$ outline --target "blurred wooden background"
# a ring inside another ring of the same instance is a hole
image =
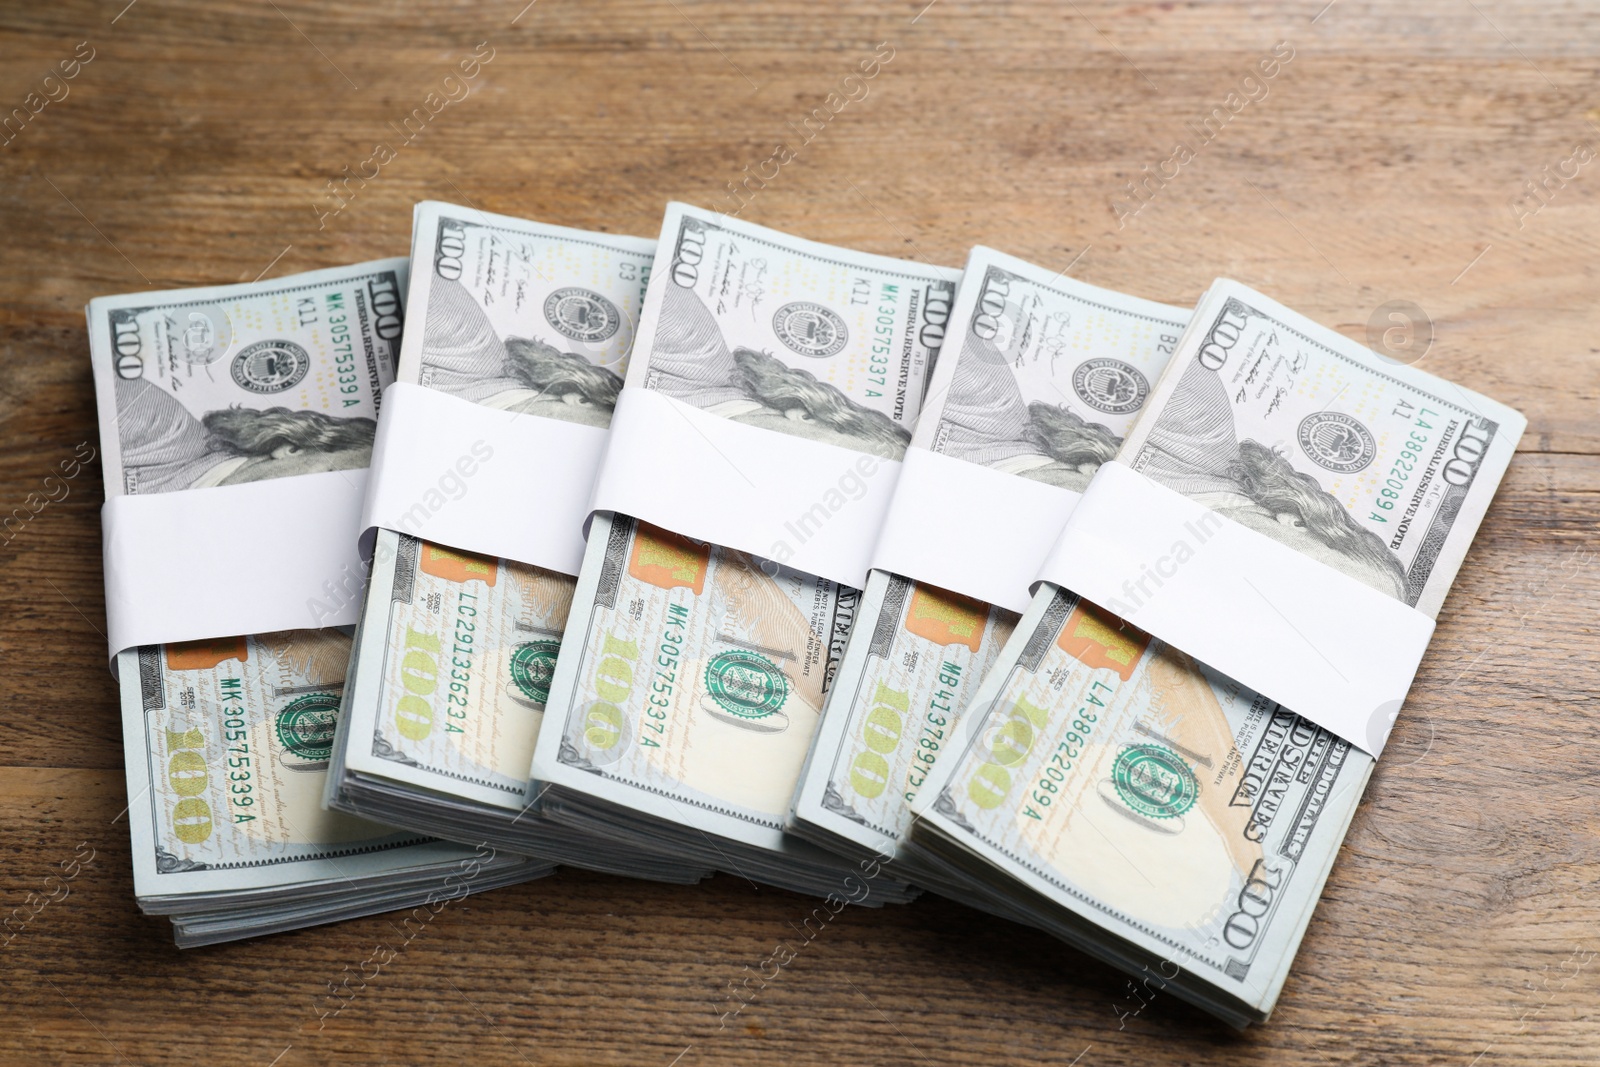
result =
[[[25,109],[0,151],[0,514],[29,514],[0,537],[0,915],[30,915],[62,862],[93,856],[69,887],[0,948],[0,1059],[21,1063],[581,1063],[1228,1064],[1580,1064],[1600,1053],[1600,676],[1595,631],[1600,510],[1600,286],[1597,281],[1600,16],[1591,5],[1473,0],[1122,3],[670,0],[437,2],[74,0],[0,10],[0,116]],[[383,946],[400,947],[397,917],[376,917],[233,946],[178,953],[165,923],[140,916],[132,896],[117,706],[103,647],[98,462],[33,515],[45,479],[82,445],[98,448],[82,307],[95,294],[238,281],[406,252],[413,202],[432,197],[571,226],[653,235],[669,197],[722,208],[726,187],[765,160],[881,41],[894,57],[753,200],[744,217],[827,242],[954,265],[979,241],[1108,287],[1189,305],[1217,273],[1235,277],[1358,339],[1374,335],[1431,369],[1521,408],[1531,427],[1448,602],[1430,652],[1270,1023],[1237,1036],[1165,997],[1119,1022],[1122,977],[1033,933],[939,900],[840,915],[728,1028],[718,1028],[725,988],[792,934],[812,903],[721,876],[697,888],[669,888],[573,872],[450,905],[335,1017],[319,1020],[320,997]],[[481,41],[494,53],[472,90],[406,144],[395,129]],[[359,168],[382,142],[397,153],[338,213],[321,218],[329,180]],[[1130,219],[1116,204],[1183,139],[1197,151]],[[1293,56],[1250,100],[1242,80],[1277,47]],[[1219,106],[1231,119],[1202,147],[1192,131]],[[43,81],[76,57],[75,78]]]

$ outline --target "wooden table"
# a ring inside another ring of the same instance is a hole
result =
[[[1596,662],[1596,525],[1600,520],[1600,306],[1596,75],[1600,19],[1580,4],[1459,1],[1140,4],[886,0],[880,3],[512,0],[485,4],[70,0],[0,14],[0,109],[44,104],[0,144],[0,514],[26,515],[0,533],[0,915],[76,861],[79,875],[0,951],[0,1048],[7,1062],[277,1064],[478,1063],[1330,1064],[1590,1064],[1600,1056],[1600,666]],[[45,479],[98,442],[82,307],[95,294],[232,282],[406,252],[413,202],[430,197],[576,226],[652,235],[668,198],[727,208],[727,185],[759,170],[781,140],[797,153],[749,197],[745,218],[864,250],[954,264],[978,241],[1112,288],[1188,305],[1218,273],[1241,279],[1353,337],[1381,342],[1527,413],[1530,430],[1455,586],[1397,732],[1363,803],[1272,1021],[1239,1036],[1165,997],[1119,1024],[1123,977],[1029,931],[940,900],[840,915],[725,1029],[726,988],[793,934],[813,903],[726,877],[680,889],[574,872],[451,904],[375,976],[360,978],[376,947],[400,948],[398,916],[377,917],[214,949],[177,952],[165,922],[141,917],[132,895],[117,701],[104,656],[98,461],[65,483]],[[403,123],[481,41],[493,53],[468,95],[405,131]],[[328,182],[361,169],[383,143],[395,154],[334,213]],[[357,995],[334,1017],[321,997],[348,976]],[[843,81],[869,54],[893,52],[871,81]],[[1244,83],[1277,50],[1275,77]],[[73,79],[43,81],[77,52]]]

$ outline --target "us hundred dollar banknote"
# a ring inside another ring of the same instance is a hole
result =
[[[790,798],[856,614],[858,591],[740,551],[694,541],[621,515],[595,517],[534,763],[534,777],[553,786],[547,806],[555,817],[604,828],[620,838],[669,839],[718,867],[817,892],[836,886],[839,860],[782,832]],[[942,342],[958,272],[822,246],[677,204],[669,206],[628,387],[655,390],[725,418],[883,458],[901,457],[923,399],[924,383]]]
[[[175,492],[368,465],[380,389],[393,378],[403,319],[406,261],[386,260],[250,284],[100,298],[87,309],[107,496]],[[427,845],[417,836],[322,811],[318,803],[348,658],[349,637],[334,631],[300,630],[257,636],[218,635],[216,641],[130,649],[118,655],[137,895],[152,910],[183,914],[236,893],[278,886],[280,907],[325,879],[385,874],[451,863],[459,849]],[[182,545],[173,546],[174,581],[182,581]],[[200,536],[227,536],[226,515]]]
[[[299,474],[364,467],[369,463],[380,390],[393,379],[402,331],[406,260],[392,259],[251,284],[98,298],[87,307],[107,494],[137,495],[242,483]]]
[[[1462,387],[1377,355],[1236,282],[1223,279],[1214,283],[1197,309],[1183,345],[1118,457],[1134,469],[1238,522],[1436,617],[1527,422],[1519,412]]]
[[[384,893],[391,881],[436,868],[441,879],[470,851],[322,808],[319,803],[350,650],[350,638],[336,629],[304,630],[141,648],[130,654],[121,676],[125,738],[129,739],[128,760],[137,895],[146,911],[173,916],[175,922],[202,918],[208,909],[186,898],[201,897],[214,907],[221,896],[272,887],[278,891],[255,919],[270,923],[275,911],[298,899],[300,906],[333,888],[344,891],[339,907],[362,892]]]
[[[570,862],[635,874],[660,873],[691,882],[700,872],[657,859],[613,858],[530,814],[529,767],[572,598],[573,577],[517,561],[482,557],[420,540],[405,531],[474,490],[472,478],[485,463],[509,462],[481,441],[461,456],[441,455],[438,487],[377,533],[370,583],[358,629],[346,721],[337,740],[326,798],[330,806],[474,844],[485,840]],[[401,352],[399,378],[501,411],[605,427],[620,389],[656,245],[647,239],[579,231],[427,201],[416,208],[410,298],[413,319]],[[527,471],[527,491],[539,492],[539,471]]]
[[[996,470],[1081,492],[1100,465],[1115,456],[1188,322],[1187,310],[1100,289],[980,246],[969,258],[951,317],[946,346],[911,444]],[[895,854],[910,825],[912,803],[939,754],[951,743],[970,694],[992,665],[1019,617],[1013,611],[885,572],[873,571],[864,590],[859,617],[793,802],[791,829],[849,854]]]
[[[912,847],[924,858],[956,871],[1046,929],[1241,1026],[1270,1013],[1374,763],[1364,751],[1062,589],[1041,589],[978,691],[957,745],[939,762],[914,804]],[[1153,478],[1430,614],[1436,613],[1525,426],[1520,414],[1487,398],[1379,356],[1235,283],[1221,280],[1207,293],[1119,457]]]

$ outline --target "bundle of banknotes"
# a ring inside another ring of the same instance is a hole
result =
[[[1169,991],[1240,1027],[1269,1015],[1374,765],[1370,754],[1065,590],[1045,582],[993,652],[937,762],[896,780],[918,783],[889,829],[915,869],[932,869],[929,884],[1040,928],[1129,972],[1151,993]],[[1173,348],[1169,333],[1141,414],[1110,442],[1112,457],[1216,511],[1435,618],[1526,422],[1516,411],[1447,382],[1397,372],[1389,361],[1237,284],[1220,279],[1203,296]],[[878,787],[869,777],[819,774],[797,797],[796,819],[843,828],[823,817]],[[871,747],[870,709],[857,733],[840,737],[839,762]],[[1241,355],[1216,368],[1218,343]],[[976,340],[957,359],[982,358]]]
[[[351,636],[337,629],[302,629],[128,649],[117,653],[136,894],[144,911],[170,917],[181,946],[201,945],[435,901],[549,874],[552,865],[520,855],[453,844],[324,809],[320,798],[350,665]],[[178,492],[325,471],[360,469],[368,464],[381,387],[393,380],[407,278],[407,261],[391,259],[257,283],[95,299],[87,309],[107,497]],[[211,530],[171,530],[171,582],[183,584],[184,539],[227,535],[228,516],[218,514]]]
[[[417,537],[425,517],[471,492],[472,457],[441,456],[439,493],[376,534],[358,625],[130,649],[118,655],[138,896],[144,910],[171,916],[184,946],[264,933],[535,878],[558,864],[679,883],[717,872],[867,907],[906,901],[925,889],[1034,927],[1241,1027],[1270,1014],[1375,762],[1368,753],[1059,586],[1041,582],[1024,613],[875,569],[860,590],[618,512],[594,513],[576,575]],[[799,436],[883,462],[913,448],[1079,493],[1110,460],[1432,617],[1436,616],[1525,422],[1505,405],[1389,362],[1235,282],[1217,280],[1192,311],[1097,288],[989,249],[974,248],[963,271],[835,249],[679,204],[669,206],[659,242],[568,229],[430,202],[415,210],[412,258],[239,286],[102,299],[88,308],[109,495],[167,492],[368,465],[382,387],[395,378],[493,409],[605,428],[624,389],[650,391],[765,433]],[[374,304],[397,309],[404,294],[404,333],[372,329]],[[456,641],[450,684],[434,684],[449,633]]]
[[[328,808],[442,836],[602,871],[672,882],[696,882],[710,870],[652,842],[613,846],[554,822],[534,809],[543,787],[528,775],[574,593],[574,578],[506,558],[487,559],[427,542],[404,531],[413,520],[402,514],[376,535],[369,583],[349,668],[349,700],[334,741],[324,795]],[[496,409],[605,427],[620,390],[655,250],[654,241],[565,229],[429,202],[414,211],[411,318],[400,347],[398,378]],[[438,620],[459,618],[464,604],[472,613],[477,685],[439,686],[424,694],[407,687],[406,653],[442,630]],[[446,475],[437,499],[416,501],[425,513],[471,491],[472,464],[493,459],[486,451]],[[537,472],[528,472],[528,491],[538,493]]]

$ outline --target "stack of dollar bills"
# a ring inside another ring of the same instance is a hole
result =
[[[484,844],[601,871],[672,882],[696,882],[710,869],[651,843],[614,844],[551,821],[532,809],[541,788],[528,774],[573,596],[574,578],[513,560],[483,557],[420,540],[403,531],[416,517],[393,516],[397,529],[380,528],[350,668],[345,711],[335,736],[325,795],[328,807],[472,845]],[[654,241],[554,227],[427,201],[415,210],[408,323],[397,378],[495,409],[606,427],[620,389],[655,250]],[[423,516],[471,493],[474,470],[495,458],[480,442],[477,455],[441,456],[438,490],[415,502]],[[451,656],[455,684],[416,686],[406,657],[437,657],[457,619],[470,627],[468,657]],[[527,492],[539,493],[539,471],[527,471]]]
[[[180,946],[206,944],[446,899],[545,875],[552,865],[488,848],[473,849],[324,810],[320,802],[350,657],[350,634],[333,628],[295,630],[129,649],[117,655],[136,893],[143,911],[170,917]],[[406,276],[406,261],[398,258],[249,284],[95,299],[87,308],[107,496],[163,493],[367,466],[375,427],[378,390],[393,378]],[[171,530],[171,582],[182,584],[186,537],[227,537],[229,515],[204,529]]]
[[[986,667],[931,769],[916,769],[909,818],[893,823],[899,848],[955,896],[1038,927],[1140,978],[1150,993],[1167,990],[1240,1027],[1270,1014],[1375,762],[1365,751],[1072,594],[1045,582]],[[1435,618],[1526,422],[1518,413],[1490,399],[1384,359],[1239,284],[1222,280],[1205,294],[1115,458],[1159,483]],[[870,711],[860,732],[841,736],[838,759],[812,760],[819,776],[876,739]],[[845,778],[836,789],[843,798],[874,788],[869,777]],[[799,793],[801,816],[819,822],[815,787]]]
[[[533,764],[533,776],[549,789],[540,807],[551,819],[623,845],[669,842],[676,853],[747,879],[868,904],[904,900],[914,892],[875,861],[839,856],[784,830],[786,814],[844,648],[857,629],[859,591],[785,566],[785,562],[694,540],[623,515],[602,513],[594,518]],[[904,455],[960,273],[821,245],[675,203],[668,208],[627,380],[629,389],[651,390],[765,433],[796,435],[859,454],[844,474],[839,507],[884,460]],[[803,524],[796,539],[816,531]]]
[[[171,916],[180,946],[204,944],[452,897],[541,876],[558,864],[684,884],[715,872],[868,906],[907,901],[924,888],[1036,928],[1241,1027],[1270,1014],[1375,763],[1368,752],[1051,582],[1002,606],[880,570],[859,590],[790,567],[793,543],[756,556],[609,510],[594,514],[577,576],[417,537],[427,517],[470,494],[487,450],[439,457],[438,485],[377,533],[358,624],[127,649],[118,656],[137,897],[146,912]],[[415,209],[412,256],[246,285],[104,298],[88,306],[108,496],[164,493],[368,466],[382,387],[396,378],[492,409],[606,429],[626,384],[758,431],[835,445],[854,459],[830,499],[796,502],[792,536],[804,544],[910,446],[1078,494],[1110,460],[1429,616],[1436,618],[1526,422],[1507,406],[1381,357],[1238,283],[1218,279],[1192,311],[1092,287],[987,248],[974,248],[963,272],[824,246],[686,205],[669,204],[659,241],[571,230],[429,201]],[[224,521],[209,531],[173,531],[173,582],[182,582],[183,537],[226,537]]]
[[[1082,492],[1101,463],[1115,456],[1188,322],[1189,311],[1097,288],[980,246],[971,252],[949,321],[949,332],[912,445],[1073,492]],[[912,805],[941,753],[957,743],[963,710],[1018,624],[1016,612],[882,571],[872,571],[863,592],[856,637],[848,646],[826,712],[793,800],[789,830],[845,855],[887,857],[900,877],[1004,914],[1015,914],[970,891],[957,872],[917,861],[917,851],[903,847],[913,823]]]

